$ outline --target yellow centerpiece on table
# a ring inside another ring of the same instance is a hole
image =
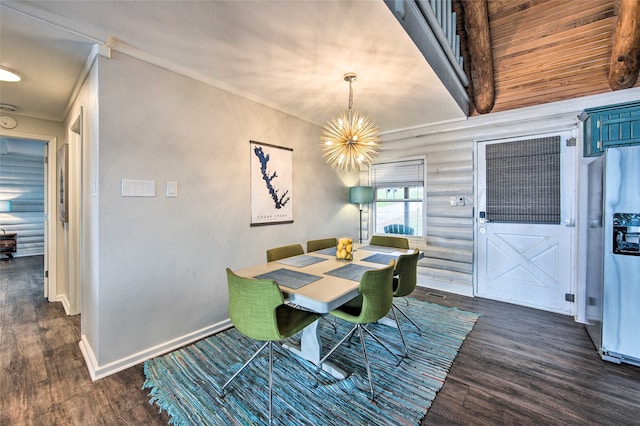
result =
[[[346,260],[350,261],[353,260],[353,242],[352,238],[344,237],[338,239],[336,251],[336,260]]]

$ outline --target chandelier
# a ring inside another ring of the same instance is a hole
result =
[[[353,100],[352,82],[357,79],[357,75],[353,73],[346,73],[343,79],[349,83],[349,99],[348,110],[343,112],[337,117],[333,118],[326,123],[322,130],[321,145],[323,156],[329,165],[339,171],[357,171],[365,163],[369,164],[378,153],[380,146],[380,139],[378,135],[378,128],[373,120],[352,110]]]

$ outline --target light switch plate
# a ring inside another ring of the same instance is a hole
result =
[[[122,197],[155,197],[155,181],[137,180],[126,179],[122,179]]]
[[[464,206],[465,204],[465,197],[463,196],[451,196],[450,199],[450,206]]]
[[[169,198],[174,198],[178,196],[178,183],[176,182],[167,182],[166,185],[166,197]]]

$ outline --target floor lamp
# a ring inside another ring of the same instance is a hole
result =
[[[350,202],[359,204],[360,216],[360,226],[359,241],[362,245],[362,219],[363,203],[371,203],[373,200],[373,188],[368,186],[356,186],[350,188],[349,192]]]

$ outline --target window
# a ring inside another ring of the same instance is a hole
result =
[[[561,188],[560,157],[561,149],[560,136],[509,142],[488,145],[486,149],[486,219],[497,222],[536,223],[558,224],[561,220]]]
[[[372,164],[371,169],[371,184],[374,189],[374,221],[373,228],[375,234],[398,234],[424,236],[424,210],[423,206],[424,194],[424,159],[388,163]]]

